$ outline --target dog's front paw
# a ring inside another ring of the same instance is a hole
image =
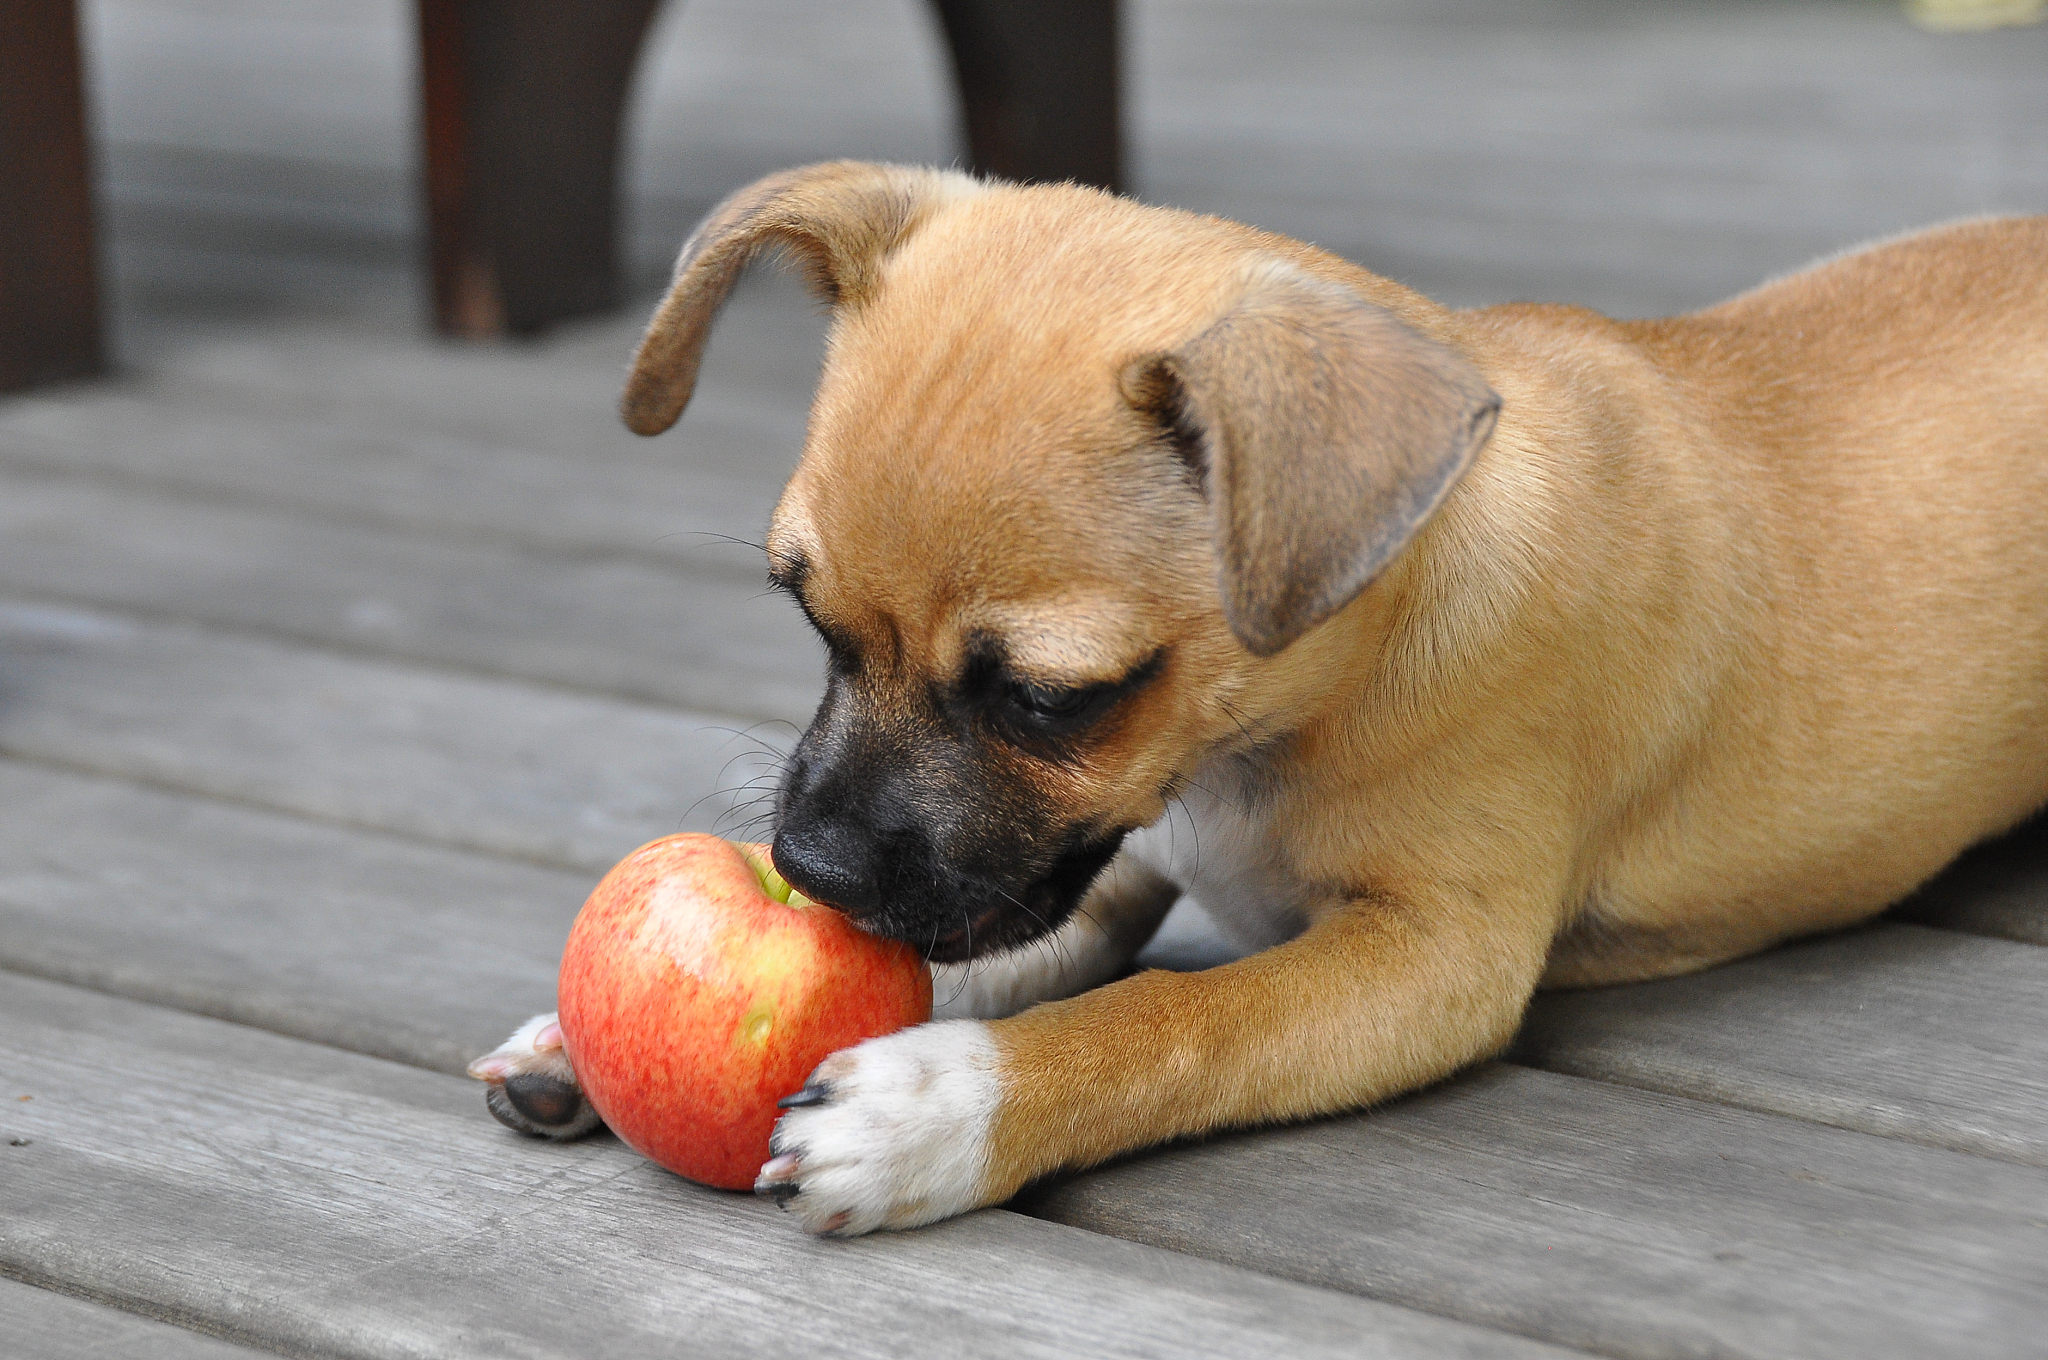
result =
[[[600,1117],[583,1095],[564,1050],[560,1027],[554,1012],[533,1017],[512,1034],[498,1049],[473,1061],[468,1068],[469,1075],[488,1083],[486,1107],[499,1121],[520,1132],[560,1141],[586,1136],[600,1126]]]
[[[915,1227],[985,1204],[989,1142],[1000,1093],[997,1049],[987,1027],[976,1020],[932,1022],[835,1053],[815,1070],[802,1090],[780,1102],[785,1110],[771,1140],[773,1159],[762,1168],[755,1190],[798,1214],[810,1232],[841,1236]]]

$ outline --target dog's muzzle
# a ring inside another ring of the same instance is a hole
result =
[[[773,855],[778,871],[805,895],[838,908],[871,933],[906,941],[933,962],[960,962],[1016,948],[1055,931],[1072,916],[1091,885],[1114,856],[1127,832],[1121,830],[1099,836],[1070,835],[1039,874],[1013,876],[940,864],[923,836],[899,834],[863,839],[848,826],[827,823],[785,825],[774,840]]]

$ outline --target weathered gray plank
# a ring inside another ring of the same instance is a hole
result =
[[[228,803],[0,760],[0,961],[4,967],[456,1074],[526,1016],[553,1007],[560,948],[595,875],[470,854]]]
[[[750,280],[728,304],[690,411],[670,434],[651,441],[625,432],[615,411],[623,372],[645,314],[637,311],[528,348],[482,350],[441,345],[406,329],[394,333],[291,315],[179,332],[113,383],[44,392],[0,405],[0,464],[18,469],[86,473],[253,506],[294,509],[384,526],[576,551],[627,551],[694,564],[724,562],[758,576],[758,554],[706,547],[692,531],[711,530],[757,539],[800,446],[823,324],[814,306],[794,283],[771,275]]]
[[[246,508],[278,510],[377,528],[558,552],[628,555],[758,579],[764,568],[759,550],[715,537],[724,534],[759,541],[800,440],[807,393],[792,388],[773,421],[695,404],[673,436],[620,448],[596,412],[577,449],[546,445],[529,432],[519,441],[406,427],[383,408],[302,413],[289,408],[273,413],[262,388],[228,394],[180,379],[173,350],[145,383],[125,381],[42,393],[0,406],[0,466],[17,473],[92,477],[112,486]],[[438,356],[421,354],[420,368],[432,373]]]
[[[266,1353],[205,1336],[156,1320],[0,1277],[0,1343],[11,1360],[135,1360],[139,1357],[164,1360],[254,1360]]]
[[[221,801],[0,759],[0,937],[0,967],[237,1022],[453,1074],[527,1016],[552,1007],[561,945],[596,871],[565,871],[433,846]],[[1148,960],[1156,966],[1199,966],[1204,919],[1187,911]]]
[[[835,1244],[807,1238],[763,1201],[692,1186],[651,1167],[609,1138],[564,1147],[520,1139],[486,1122],[368,1093],[389,1065],[233,1026],[29,980],[4,979],[0,1001],[11,1039],[0,1054],[0,1090],[36,1099],[0,1105],[5,1130],[28,1146],[0,1146],[0,1267],[284,1349],[350,1356],[927,1355],[1267,1355],[1539,1355],[1533,1344],[1373,1302],[1278,1281],[996,1211],[923,1232]],[[307,1080],[309,1066],[347,1074],[332,1083]],[[464,1083],[400,1070],[401,1079]]]
[[[0,603],[0,753],[269,805],[318,817],[600,873],[637,844],[672,831],[730,826],[718,789],[737,790],[755,770],[750,756],[779,729],[736,735],[732,720],[610,699],[68,608]]]
[[[1973,849],[1892,913],[1898,919],[2048,946],[2048,814],[2036,818],[2002,838]]]
[[[19,596],[102,604],[746,716],[802,722],[814,708],[822,685],[823,654],[797,610],[766,587],[765,572],[693,571],[624,554],[565,555],[526,548],[434,541],[411,533],[320,522],[274,512],[197,504],[65,478],[0,473],[0,589]]]
[[[616,408],[626,369],[658,292],[613,316],[570,325],[519,347],[457,348],[438,345],[400,317],[304,309],[221,319],[158,307],[144,315],[146,345],[131,378],[97,391],[42,394],[33,400],[40,417],[23,428],[55,436],[67,427],[66,412],[90,413],[101,393],[133,392],[195,417],[211,409],[339,438],[352,430],[372,441],[391,435],[453,444],[434,455],[460,477],[464,443],[554,455],[569,465],[596,463],[601,494],[612,480],[603,469],[646,466],[652,478],[665,460],[682,470],[722,473],[775,489],[793,464],[821,354],[825,320],[797,282],[763,267],[737,289],[706,353],[701,395],[676,432],[650,441],[625,432]],[[232,489],[225,473],[238,454],[199,455],[189,468],[156,470],[116,453],[91,455],[96,466],[158,477],[188,477]],[[326,493],[319,485],[291,492],[275,474],[256,474],[264,492],[299,503]],[[482,510],[519,489],[477,487]]]
[[[1507,0],[1399,0],[1362,6],[1334,0],[1247,6],[1216,0],[1167,0],[1134,11],[1134,123],[1146,196],[1244,219],[1324,244],[1458,304],[1539,296],[1632,315],[1702,305],[1855,239],[1994,208],[2037,210],[2048,197],[2048,160],[2030,134],[2048,118],[2048,95],[2035,77],[2048,53],[2048,33],[2036,28],[1956,40],[1913,31],[1892,5],[1523,3]]]
[[[218,1064],[231,1071],[260,1070],[267,1078],[321,1088],[328,1093],[328,1106],[345,1112],[358,1099],[376,1100],[409,1110],[467,1120],[477,1115],[477,1083],[407,1065],[343,1052],[329,1046],[272,1035],[258,1029],[0,970],[0,1015],[25,1014],[68,1044],[96,1043],[158,1056],[182,1054],[196,1062]],[[0,1090],[0,1120],[29,1116],[37,1105],[47,1105],[50,1093],[16,1085]],[[9,1136],[35,1137],[33,1129],[10,1127]]]
[[[1646,984],[1542,995],[1533,1006],[1515,1049],[1517,1059],[1557,1071],[1791,1115],[1841,1127],[2048,1167],[2048,949],[1911,926],[1889,925],[1799,944],[1692,976]]]
[[[1920,1360],[1930,1355],[2034,1356],[2048,1318],[2048,1171],[1798,1121],[1516,1067],[1496,1066],[1368,1115],[1181,1146],[1045,1186],[1020,1205],[1063,1222],[1623,1357],[1717,1356]]]

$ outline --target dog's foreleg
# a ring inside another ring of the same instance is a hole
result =
[[[1436,1080],[1499,1050],[1512,1036],[1540,974],[1554,923],[1538,906],[1447,894],[1418,897],[1375,896],[1338,907],[1287,944],[1222,967],[1186,974],[1151,971],[996,1022],[946,1020],[867,1042],[828,1058],[776,1128],[775,1150],[757,1188],[799,1214],[811,1231],[846,1234],[921,1224],[1007,1198],[1030,1179],[1178,1137],[1225,1127],[1296,1119],[1362,1106]]]
[[[960,964],[933,965],[934,1019],[991,1019],[1012,1015],[1041,1002],[1076,995],[1120,977],[1148,942],[1181,893],[1177,887],[1149,867],[1122,855],[1103,873],[1073,916],[1054,933],[1008,953]]]

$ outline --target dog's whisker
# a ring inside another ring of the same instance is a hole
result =
[[[735,812],[756,806],[764,800],[772,796],[772,789],[764,789],[747,798],[739,796],[757,784],[757,780],[730,787],[717,788],[694,801],[687,807],[678,819],[678,825],[686,824],[692,815],[707,802],[720,799],[730,800],[727,806],[714,820],[714,825],[721,823]]]
[[[1257,747],[1258,741],[1239,713],[1227,700],[1218,697],[1215,702],[1236,726],[1243,737],[1247,747]]]

